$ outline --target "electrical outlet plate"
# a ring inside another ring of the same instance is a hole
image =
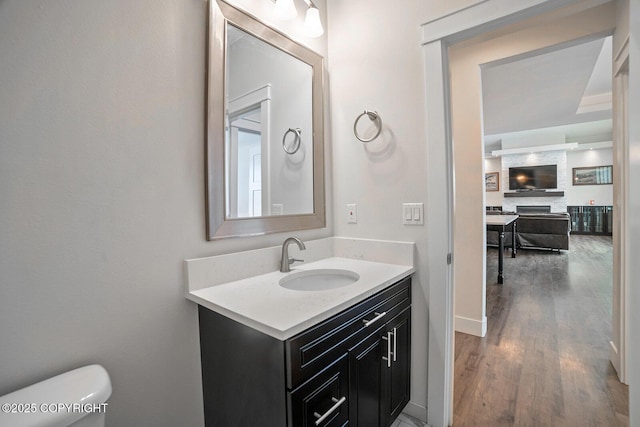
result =
[[[352,224],[356,224],[357,222],[357,205],[355,204],[348,204],[346,205],[347,209],[347,223]]]

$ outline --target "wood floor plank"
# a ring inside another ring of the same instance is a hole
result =
[[[555,252],[531,250],[520,251],[516,259],[505,257],[505,285],[497,285],[497,249],[487,249],[487,309],[488,325],[486,337],[482,338],[456,332],[454,395],[454,427],[532,426],[604,427],[628,426],[628,387],[620,383],[608,359],[612,316],[612,237],[600,236],[571,236],[570,251]]]

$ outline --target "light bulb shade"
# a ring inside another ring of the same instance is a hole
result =
[[[307,9],[304,25],[304,31],[307,36],[313,38],[320,37],[324,32],[320,18],[319,10],[315,7],[312,6]]]
[[[294,4],[293,0],[276,0],[274,12],[277,18],[283,20],[291,20],[296,18],[297,14],[297,10]]]

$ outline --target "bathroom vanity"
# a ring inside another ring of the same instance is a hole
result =
[[[259,426],[271,427],[360,426],[365,427],[390,426],[409,400],[410,391],[411,267],[349,259],[331,258],[303,265],[286,274],[276,272],[191,292],[190,299],[199,303],[199,319],[205,422],[207,426]],[[286,278],[316,271],[345,271],[353,272],[359,277],[355,283],[334,289],[304,291],[285,288]],[[225,293],[236,290],[234,301],[225,299]],[[254,295],[243,301],[242,295]]]
[[[410,317],[411,301],[410,278],[406,278],[346,310],[284,341],[271,337],[201,306],[199,312],[205,417],[207,426],[245,426],[254,425],[279,427],[326,426],[390,426],[409,399],[410,357]]]

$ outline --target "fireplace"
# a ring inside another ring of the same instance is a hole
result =
[[[549,205],[517,205],[516,208],[516,212],[520,214],[521,213],[550,213],[551,211],[551,206]]]

